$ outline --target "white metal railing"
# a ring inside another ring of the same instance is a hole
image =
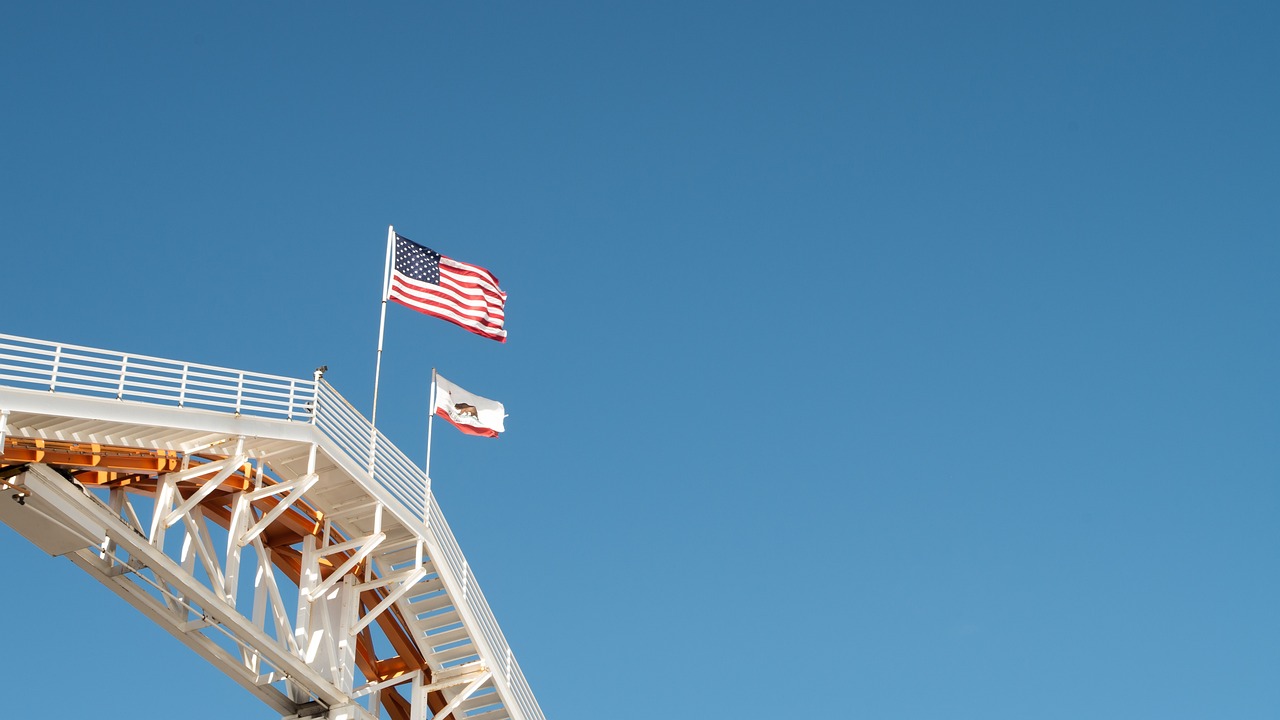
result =
[[[115,352],[0,334],[0,384],[11,387],[289,420],[315,424],[357,467],[373,469],[357,480],[373,482],[385,489],[412,517],[425,518],[425,528],[440,550],[437,566],[443,563],[462,591],[454,603],[465,606],[492,656],[494,682],[501,684],[525,720],[546,720],[529,686],[433,494],[427,488],[424,473],[328,383],[247,372],[232,369]]]
[[[219,367],[109,351],[0,334],[0,383],[13,387],[188,408],[194,408],[289,420],[310,420],[315,395],[315,382]]]
[[[425,482],[424,471],[412,463],[379,431],[375,442],[371,423],[327,382],[322,380],[319,386],[317,409],[315,416],[315,423],[359,467],[369,468],[371,456],[373,460],[373,478],[411,512],[411,517],[424,518]]]
[[[500,683],[514,701],[525,720],[546,720],[477,582],[433,494],[426,487],[424,473],[379,431],[375,435],[371,423],[323,379],[319,384],[316,424],[351,460],[366,468],[372,455],[374,467],[373,479],[417,518],[426,518],[426,527],[442,556],[433,559],[438,565],[444,564],[450,574],[461,585],[461,597],[453,597],[455,604],[465,605],[492,655],[494,682]]]
[[[461,578],[463,583],[463,596],[454,600],[466,605],[479,626],[479,630],[493,655],[494,665],[491,669],[496,683],[502,683],[526,720],[546,720],[520,667],[516,661],[509,645],[499,626],[454,537],[433,494],[429,494],[428,528],[444,555],[443,559],[456,578]]]

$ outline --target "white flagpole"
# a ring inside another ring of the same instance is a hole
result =
[[[371,475],[373,474],[377,432],[376,427],[376,422],[381,360],[383,348],[387,302],[389,291],[395,233],[393,227],[389,224],[384,272],[384,282],[382,287],[381,300],[380,325],[378,339],[373,404],[371,414],[371,433],[369,466]]]
[[[433,421],[435,413],[437,387],[436,378],[436,369],[433,367],[429,398],[429,409],[425,474],[425,478],[426,494],[429,495],[431,490],[430,463],[431,455]]]

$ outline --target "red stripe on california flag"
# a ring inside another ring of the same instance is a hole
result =
[[[462,432],[471,435],[496,438],[500,437],[500,434],[492,429],[461,424],[454,421],[443,408],[437,408],[435,414],[449,422]]]

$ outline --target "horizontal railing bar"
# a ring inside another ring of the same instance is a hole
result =
[[[58,376],[58,388],[100,389],[104,391],[119,392],[120,384],[117,378],[100,378],[95,375],[84,375],[76,373],[70,373]],[[284,400],[274,400],[269,396],[265,396],[260,393],[251,393],[251,395],[241,395],[243,405],[286,407],[290,406],[287,395],[280,395]],[[183,387],[156,386],[156,384],[132,382],[126,378],[123,386],[125,395],[143,395],[137,388],[163,389],[163,391],[173,391],[174,398],[178,398]],[[229,392],[217,392],[194,391],[187,387],[186,399],[195,402],[207,402],[206,398],[229,398],[233,400],[238,396],[233,388],[225,388]],[[72,382],[81,379],[82,383]],[[28,379],[23,382],[32,382]]]
[[[112,387],[93,385],[84,385],[76,383],[64,383],[60,377],[57,390],[76,389],[107,394],[113,397],[116,393],[116,389],[113,385]]]
[[[191,373],[186,375],[187,385],[193,387],[241,387],[239,376],[213,376],[205,374],[197,374]],[[245,376],[243,387],[254,392],[266,392],[266,389],[286,389],[290,387],[290,383],[274,383],[261,382],[251,377]],[[312,381],[293,380],[294,387],[312,386]]]
[[[63,363],[58,366],[57,375],[60,378],[66,376],[76,376],[79,374],[71,371],[81,371],[85,373],[93,373],[90,375],[83,375],[83,377],[109,377],[118,378],[120,374],[120,369],[118,366],[114,367],[102,367],[90,366],[73,363]]]
[[[171,382],[164,382],[146,381],[133,377],[128,377],[124,379],[126,387],[144,387],[156,389],[168,390],[172,389],[176,392],[180,392],[183,386],[180,381],[175,379]]]
[[[275,386],[258,383],[241,388],[235,381],[222,384],[202,382],[192,382],[189,378],[185,384],[188,394],[207,394],[205,389],[228,392],[246,397],[273,397],[290,398],[289,385]],[[119,368],[86,366],[74,363],[68,363],[59,367],[56,378],[48,374],[33,376],[37,379],[56,380],[59,385],[66,385],[66,380],[79,380],[89,382],[100,382],[117,385],[120,379]],[[171,378],[126,372],[124,379],[126,386],[148,386],[135,378],[157,380],[172,382],[175,390],[183,388],[181,377]],[[35,373],[42,369],[30,368],[7,368],[16,371]],[[306,391],[306,385],[294,385],[294,398],[299,396],[298,389]],[[166,388],[171,386],[165,385],[151,385],[151,387]]]
[[[53,363],[52,361],[53,353],[49,354],[50,359],[36,358],[30,357],[23,355],[10,355],[6,353],[0,353],[0,359],[9,360],[26,363],[28,363],[42,367],[52,367]]]
[[[0,342],[0,349],[8,349],[23,352],[27,352],[39,354],[46,354],[52,357],[56,353],[56,349],[49,349],[54,346],[38,345],[25,345]],[[0,338],[8,337],[0,334]]]
[[[110,372],[119,373],[123,362],[118,358],[105,359],[87,358],[75,356],[63,355],[57,363],[60,374],[63,369],[73,369],[94,372]]]
[[[241,403],[239,407],[241,414],[260,414],[281,417],[287,417],[291,414],[298,415],[302,414],[300,407],[291,412],[289,406],[277,407],[270,407],[261,405]],[[133,391],[125,393],[125,399],[142,398],[152,398],[169,401],[174,407],[178,407],[178,398],[173,396]],[[215,402],[202,400],[197,402],[185,402],[184,406],[200,409],[206,406],[223,407],[235,409],[237,405],[232,402]],[[104,393],[111,392],[107,388]]]
[[[234,398],[239,397],[246,402],[254,402],[265,405],[281,407],[286,407],[291,405],[298,405],[300,398],[296,397],[291,400],[285,395],[264,395],[256,393],[252,394],[239,394],[234,392],[216,393],[202,391],[194,392],[188,391],[187,398],[195,397]],[[133,387],[147,387],[146,385],[133,383],[126,383],[126,388]]]
[[[256,392],[266,388],[286,388],[290,386],[288,382],[266,381],[250,375],[246,375],[242,378],[238,375],[219,376],[202,373],[188,373],[186,377],[194,384],[207,385],[217,385],[230,384],[238,386],[242,384],[245,389],[254,388]],[[295,380],[294,383],[301,382]],[[207,380],[212,382],[203,382]]]
[[[250,401],[279,406],[286,406],[290,404],[301,404],[309,400],[309,396],[296,396],[291,400],[285,395],[266,395],[258,393],[236,393],[232,387],[219,392],[208,390],[194,390],[188,389],[186,394],[188,398],[241,398],[246,402]],[[127,384],[127,386],[141,386],[133,384]]]
[[[150,393],[137,390],[127,390],[123,393],[126,399],[130,399],[136,397],[142,397],[159,399],[171,401],[175,407],[179,403],[179,398],[176,394],[172,395],[164,395],[156,393]]]
[[[207,406],[231,408],[233,410],[237,408],[237,404],[234,402],[219,402],[206,399],[193,402],[187,402],[185,406]]]
[[[48,377],[30,377],[4,374],[0,374],[0,379],[12,380],[17,382],[39,384],[45,389],[47,389],[48,383]],[[6,368],[10,370],[16,370],[13,368]]]
[[[322,420],[323,426],[330,428],[338,432],[339,437],[343,440],[344,444],[350,444],[357,447],[362,444],[357,441],[353,432],[354,427],[349,424],[341,418],[325,418],[322,413]],[[367,453],[367,447],[368,441],[365,437],[363,444]]]

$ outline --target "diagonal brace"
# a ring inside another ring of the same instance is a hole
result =
[[[314,473],[310,473],[294,479],[265,486],[247,493],[246,498],[251,502],[259,500],[263,498],[282,493],[293,489],[309,480]]]
[[[433,720],[439,720],[444,718],[457,708],[460,704],[469,698],[482,685],[493,675],[491,670],[486,669],[474,680],[468,685],[446,705],[433,715]]]
[[[312,473],[302,478],[300,483],[293,488],[285,497],[281,498],[279,504],[265,515],[236,542],[243,547],[251,542],[259,535],[273,522],[306,493],[320,479],[317,474]],[[273,491],[278,486],[272,486]]]
[[[361,561],[366,557],[386,539],[386,533],[380,532],[369,537],[366,543],[333,572],[322,582],[310,592],[308,599],[313,603],[323,596],[327,591],[347,574]]]
[[[247,455],[239,454],[225,461],[203,465],[196,469],[207,471],[208,465],[213,464],[218,464],[222,465],[221,469],[200,488],[165,517],[165,527],[171,527],[179,521],[188,512],[216,490],[229,476],[242,466],[247,459]]]
[[[220,471],[228,466],[235,467],[243,462],[238,454],[231,457],[220,460],[203,463],[182,470],[167,474],[168,479],[174,482],[184,482],[216,471]],[[190,454],[186,458],[190,460]]]
[[[419,567],[395,589],[388,593],[384,599],[361,618],[350,630],[350,635],[355,636],[415,585],[428,573],[425,567]]]

